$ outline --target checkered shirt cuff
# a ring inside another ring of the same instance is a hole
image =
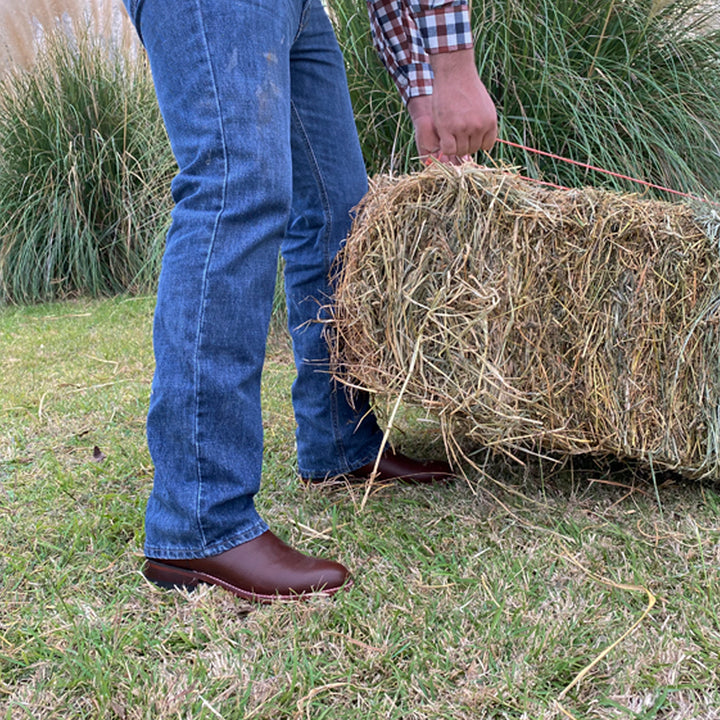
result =
[[[414,17],[421,35],[425,50],[430,54],[473,48],[473,41],[469,10],[467,6],[445,6],[419,13]]]
[[[409,98],[426,95],[431,95],[433,91],[433,73],[429,64],[418,64],[405,67],[408,86],[402,94],[406,104]]]

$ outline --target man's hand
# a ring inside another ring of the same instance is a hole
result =
[[[497,116],[494,104],[478,75],[473,50],[467,49],[452,52],[432,54],[430,60],[434,75],[433,90],[433,119],[440,142],[440,151],[447,156],[462,156],[476,153],[479,149],[490,150],[497,138]]]
[[[411,98],[408,107],[415,129],[417,146],[421,157],[433,156],[443,161],[456,163],[481,149],[490,151],[497,137],[497,115],[494,104],[478,75],[472,49],[430,55],[434,78],[432,95]]]

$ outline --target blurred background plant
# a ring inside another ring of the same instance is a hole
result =
[[[30,303],[81,295],[101,296],[123,292],[143,292],[152,288],[156,280],[170,208],[169,183],[175,166],[158,109],[147,62],[122,22],[95,9],[95,15],[79,12],[84,3],[77,3],[75,17],[68,11],[53,16],[53,3],[37,3],[46,14],[29,18],[34,30],[23,53],[19,51],[26,39],[15,33],[11,44],[20,60],[6,64],[0,82],[0,281],[3,301]]]
[[[22,0],[0,0],[0,69],[20,66],[31,67],[45,36],[61,28],[71,37],[79,27],[109,44],[122,46],[126,51],[139,46],[134,31],[120,0]]]
[[[717,4],[694,0],[603,0],[591,3],[572,0],[474,0],[473,21],[480,75],[498,106],[501,138],[681,190],[703,193],[720,190],[720,39]],[[349,0],[328,1],[345,56],[358,127],[370,174],[391,170],[399,174],[417,167],[410,123],[372,47],[364,4]],[[523,168],[530,175],[569,186],[602,185],[633,192],[640,188],[591,171],[499,144],[492,152],[493,159]]]

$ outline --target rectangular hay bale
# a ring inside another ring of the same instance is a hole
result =
[[[566,191],[532,183],[508,171],[469,165],[458,168],[437,165],[415,175],[377,179],[363,203],[342,254],[333,324],[336,359],[345,381],[391,399],[403,393],[403,402],[424,408],[440,419],[447,443],[459,450],[462,438],[514,454],[521,451],[569,454],[592,453],[633,459],[694,478],[719,478],[720,444],[720,260],[717,247],[698,220],[693,207],[590,188]]]

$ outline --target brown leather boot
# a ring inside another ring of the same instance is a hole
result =
[[[200,583],[217,585],[250,602],[269,603],[279,600],[295,600],[305,598],[311,594],[330,596],[342,588],[349,588],[352,584],[348,570],[338,563],[305,555],[289,546],[268,530],[256,538],[217,555],[198,559],[179,560],[146,558],[144,573],[146,578],[159,586],[167,588],[178,587],[193,589]]]
[[[440,461],[422,461],[414,459],[387,449],[381,457],[374,480],[378,482],[401,482],[409,484],[426,484],[447,482],[456,477],[448,463]],[[371,477],[375,464],[375,460],[349,473],[333,478],[301,478],[305,484],[319,484],[336,480],[346,480],[358,482],[365,482]]]

